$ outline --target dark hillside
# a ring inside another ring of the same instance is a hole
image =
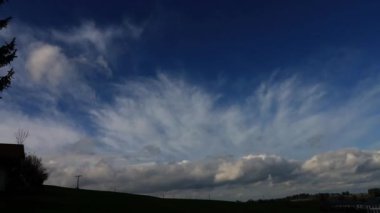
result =
[[[24,195],[2,196],[0,203],[0,212],[44,212],[79,212],[83,213],[88,212],[147,212],[161,211],[168,212],[246,212],[319,212],[319,207],[317,202],[304,202],[294,203],[283,201],[278,201],[258,203],[248,203],[202,200],[168,199],[162,199],[154,197],[130,194],[87,190],[80,190],[51,186],[45,186],[43,191],[37,194],[31,195]]]

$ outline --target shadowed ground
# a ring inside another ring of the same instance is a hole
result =
[[[2,195],[0,203],[0,212],[13,212],[17,211],[30,212],[79,212],[83,213],[88,212],[139,212],[146,211],[151,212],[155,211],[174,212],[264,212],[290,212],[294,213],[299,212],[320,212],[318,202],[314,201],[300,202],[277,201],[260,203],[248,203],[202,200],[170,199],[164,199],[153,197],[123,193],[107,192],[87,190],[80,190],[51,186],[44,186],[44,190],[37,194],[19,196],[21,195],[6,196]]]

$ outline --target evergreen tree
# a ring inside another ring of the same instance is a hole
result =
[[[15,47],[15,38],[13,38],[10,42],[6,42],[1,46],[0,47],[0,69],[5,67],[11,63],[14,59],[16,57],[16,53],[17,49]],[[14,74],[14,72],[13,68],[10,68],[5,74],[1,74],[2,71],[4,71],[4,70],[0,70],[0,92],[9,87],[11,83],[12,78]],[[6,28],[12,17],[8,17],[4,19],[0,19],[0,30]],[[4,3],[5,3],[6,0],[0,0],[0,6]]]

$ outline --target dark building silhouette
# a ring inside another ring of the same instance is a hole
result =
[[[10,175],[12,171],[12,169],[17,168],[21,161],[25,159],[25,157],[24,146],[20,144],[0,144],[0,191],[2,191],[6,190],[7,186],[10,181]]]
[[[372,197],[380,197],[380,188],[370,188],[372,189],[368,189],[368,194]]]

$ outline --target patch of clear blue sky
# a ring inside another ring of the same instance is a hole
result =
[[[222,102],[241,97],[252,91],[263,79],[267,79],[276,71],[279,80],[296,74],[309,81],[320,81],[333,85],[343,93],[359,81],[377,74],[377,59],[380,54],[380,12],[380,1],[356,1],[352,0],[322,1],[280,1],[173,1],[121,1],[117,0],[101,1],[73,0],[60,1],[40,0],[22,1],[12,0],[2,9],[3,13],[12,15],[15,19],[32,26],[63,29],[79,24],[82,20],[93,20],[99,26],[120,24],[125,19],[136,25],[147,25],[140,39],[129,43],[121,43],[120,49],[125,49],[112,61],[113,75],[107,82],[120,82],[125,79],[155,76],[158,69],[175,76],[182,76],[190,82],[224,94]],[[106,99],[112,91],[106,90],[99,84],[97,90],[100,96]],[[93,76],[94,81],[103,80]],[[63,104],[63,109],[69,109]]]
[[[153,75],[158,68],[165,70],[176,72],[183,69],[190,76],[200,79],[213,80],[220,76],[236,79],[248,77],[252,78],[282,67],[294,67],[327,49],[340,48],[349,48],[378,56],[380,25],[378,21],[380,17],[379,11],[380,3],[375,1],[248,1],[105,1],[68,0],[64,1],[32,0],[27,2],[14,0],[9,3],[6,12],[28,24],[32,25],[59,28],[66,28],[77,24],[82,20],[94,20],[97,24],[105,26],[119,23],[126,18],[136,24],[149,23],[147,28],[138,44],[129,46],[132,50],[126,51],[126,57],[116,63],[119,75]]]

